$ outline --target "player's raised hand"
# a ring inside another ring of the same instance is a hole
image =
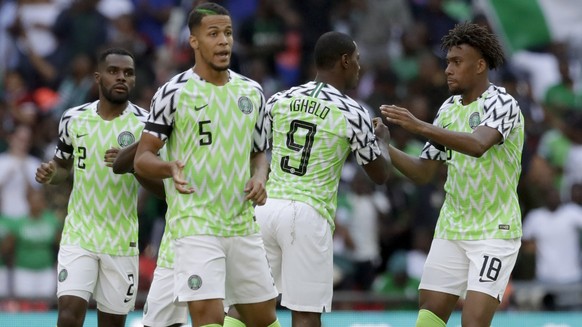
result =
[[[261,206],[265,204],[267,198],[267,194],[265,186],[265,181],[260,178],[254,176],[245,184],[244,192],[248,194],[245,196],[245,200],[249,200],[253,202],[253,204]]]
[[[379,107],[382,114],[386,118],[388,122],[396,124],[402,127],[410,132],[417,133],[419,128],[423,122],[418,119],[411,113],[405,108],[400,107],[393,105],[383,105]]]
[[[104,160],[107,167],[112,167],[113,165],[113,163],[117,157],[118,154],[120,150],[121,149],[117,148],[114,147],[107,150],[106,151],[104,156]]]
[[[171,168],[172,176],[174,183],[174,185],[177,191],[182,194],[190,194],[195,192],[194,187],[188,186],[188,182],[186,180],[183,175],[183,170],[185,165],[182,161],[178,160],[171,163]]]
[[[35,175],[35,179],[38,183],[45,184],[49,183],[57,172],[57,165],[55,161],[51,160],[51,161],[43,163],[38,167]]]

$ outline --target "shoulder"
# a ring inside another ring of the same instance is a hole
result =
[[[487,95],[484,102],[484,108],[486,112],[493,108],[504,108],[509,109],[513,107],[517,107],[517,102],[513,96],[507,92],[505,88],[501,87],[492,84],[487,91]]]
[[[309,82],[304,84],[297,86],[292,87],[288,89],[280,91],[276,93],[269,98],[267,102],[269,104],[273,103],[277,101],[301,96],[309,96],[315,87],[315,83]]]
[[[149,112],[145,109],[133,103],[129,102],[127,109],[129,113],[141,120],[146,118],[148,116]]]
[[[164,98],[168,95],[174,94],[177,90],[181,89],[191,78],[193,74],[192,70],[190,69],[173,76],[170,80],[159,87],[155,95],[162,95]]]
[[[229,70],[229,71],[231,78],[235,85],[240,86],[240,85],[249,86],[256,89],[261,92],[263,91],[262,87],[259,83],[254,80],[243,75],[235,72],[231,70]]]

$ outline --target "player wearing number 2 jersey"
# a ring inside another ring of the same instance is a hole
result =
[[[479,25],[465,23],[458,25],[443,38],[442,48],[447,51],[447,67],[445,71],[449,88],[453,95],[440,108],[433,125],[419,120],[404,108],[390,105],[381,106],[381,111],[388,121],[429,139],[420,157],[415,159],[392,147],[389,150],[394,166],[410,178],[419,183],[429,181],[443,162],[448,168],[448,176],[444,187],[447,195],[439,216],[434,237],[421,279],[419,298],[420,309],[416,327],[444,327],[460,296],[466,294],[462,315],[462,326],[488,327],[502,298],[517,257],[521,234],[521,213],[516,190],[521,170],[521,158],[524,139],[524,121],[516,100],[503,89],[490,83],[488,79],[488,70],[498,67],[503,63],[503,52],[495,36]]]
[[[99,100],[67,110],[61,119],[59,129],[59,138],[54,159],[37,168],[36,180],[41,183],[59,184],[69,176],[70,169],[74,170],[74,183],[70,198],[58,256],[58,326],[82,326],[90,297],[93,296],[97,303],[99,326],[124,326],[127,313],[134,308],[138,279],[138,231],[137,208],[138,181],[132,174],[117,175],[112,172],[111,166],[120,149],[134,143],[140,136],[148,113],[128,101],[129,95],[135,84],[134,60],[132,54],[122,49],[109,49],[100,54],[96,81],[99,87]]]
[[[387,157],[383,156],[374,132],[374,125],[367,111],[344,92],[356,86],[360,67],[358,49],[351,37],[342,33],[330,32],[320,36],[315,48],[315,59],[317,74],[315,80],[276,94],[267,101],[268,127],[273,139],[271,170],[267,186],[269,197],[265,206],[257,207],[256,211],[269,261],[278,289],[282,294],[281,304],[292,311],[293,325],[320,326],[321,313],[331,311],[333,269],[332,236],[334,228],[337,191],[342,168],[350,152],[376,183],[384,183],[388,177],[389,167]],[[389,141],[388,129],[380,122],[377,127],[385,143]]]

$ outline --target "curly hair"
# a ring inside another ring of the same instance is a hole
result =
[[[442,38],[441,48],[446,52],[453,47],[466,44],[478,50],[486,61],[490,69],[495,69],[501,66],[505,60],[503,50],[496,36],[483,27],[473,23],[465,22],[456,25],[449,33]]]

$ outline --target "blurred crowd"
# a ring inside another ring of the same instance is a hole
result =
[[[146,109],[156,89],[171,76],[192,66],[193,58],[185,22],[189,11],[200,0],[0,0],[0,282],[0,310],[49,308],[54,302],[56,283],[56,253],[71,186],[43,187],[34,181],[36,166],[53,157],[60,117],[66,109],[97,99],[94,75],[97,53],[104,48],[118,46],[129,50],[136,56],[137,82],[131,101]],[[359,86],[350,95],[366,106],[372,116],[377,116],[380,104],[396,104],[408,108],[418,118],[431,122],[448,94],[440,40],[456,23],[469,20],[496,29],[475,0],[221,0],[217,1],[230,10],[234,23],[235,45],[231,68],[259,82],[267,97],[278,91],[313,78],[312,53],[315,41],[324,31],[335,30],[351,34],[359,46],[361,67]],[[524,220],[524,242],[512,280],[529,280],[541,283],[582,283],[580,230],[582,226],[582,47],[575,42],[563,43],[553,42],[537,48],[507,54],[507,62],[501,69],[491,72],[491,81],[506,88],[518,101],[526,121],[526,139],[519,192]],[[426,185],[414,185],[395,170],[387,184],[380,187],[373,185],[354,162],[349,161],[343,172],[339,195],[335,239],[335,289],[370,292],[414,300],[425,257],[429,249],[436,220],[445,195],[443,189],[446,171]],[[144,192],[140,204],[141,291],[148,289],[164,224],[165,204]],[[389,124],[393,144],[411,154],[419,154],[425,141]]]

